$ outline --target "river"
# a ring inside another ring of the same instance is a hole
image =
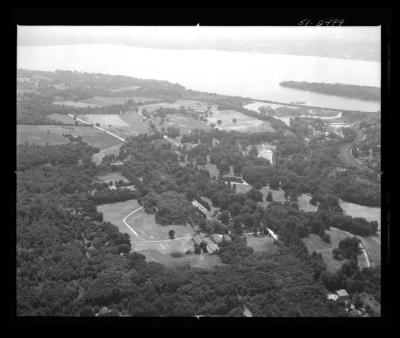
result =
[[[181,84],[190,89],[244,97],[288,103],[296,101],[301,101],[308,105],[322,107],[353,110],[370,111],[380,111],[380,102],[364,101],[308,92],[279,86],[280,82],[290,80],[301,81],[352,84],[359,85],[380,86],[380,62],[310,56],[207,50],[185,50],[141,48],[122,45],[91,44],[86,45],[19,46],[17,52],[17,64],[19,68],[53,71],[57,69],[125,75],[142,78],[165,80]]]

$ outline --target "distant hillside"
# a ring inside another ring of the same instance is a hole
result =
[[[280,86],[320,93],[329,95],[333,95],[357,99],[371,101],[380,101],[380,87],[364,86],[341,84],[337,83],[333,84],[326,83],[290,81],[285,81],[280,83]]]

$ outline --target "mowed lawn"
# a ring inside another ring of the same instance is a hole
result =
[[[302,239],[306,246],[308,251],[310,254],[314,251],[322,254],[323,259],[327,266],[327,269],[332,272],[336,272],[341,267],[345,260],[340,261],[333,258],[332,253],[333,249],[338,247],[339,242],[344,239],[352,236],[339,229],[331,227],[331,229],[326,231],[331,237],[331,243],[325,243],[319,236],[314,234],[310,234],[307,238]],[[358,264],[360,268],[368,267],[367,266],[366,260],[363,254],[359,254],[358,257]]]

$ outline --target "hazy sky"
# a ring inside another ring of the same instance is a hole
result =
[[[380,53],[380,27],[309,27],[302,26],[280,27],[273,26],[249,27],[163,26],[18,26],[18,45],[52,45],[75,44],[124,44],[141,47],[185,49],[210,49],[250,51],[295,54],[341,57],[346,57],[378,60]]]
[[[18,26],[18,42],[24,45],[40,45],[74,43],[132,43],[143,40],[148,40],[170,42],[180,42],[189,43],[193,41],[237,40],[294,41],[330,40],[363,41],[380,41],[380,27],[316,27],[306,26],[276,27],[272,26],[254,27],[237,27],[175,26]]]

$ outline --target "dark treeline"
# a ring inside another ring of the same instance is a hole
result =
[[[333,84],[327,83],[307,82],[303,81],[302,82],[294,81],[284,81],[280,83],[280,86],[309,91],[331,95],[341,96],[364,100],[379,101],[380,99],[380,88],[378,87],[367,86],[351,85],[337,83]]]

